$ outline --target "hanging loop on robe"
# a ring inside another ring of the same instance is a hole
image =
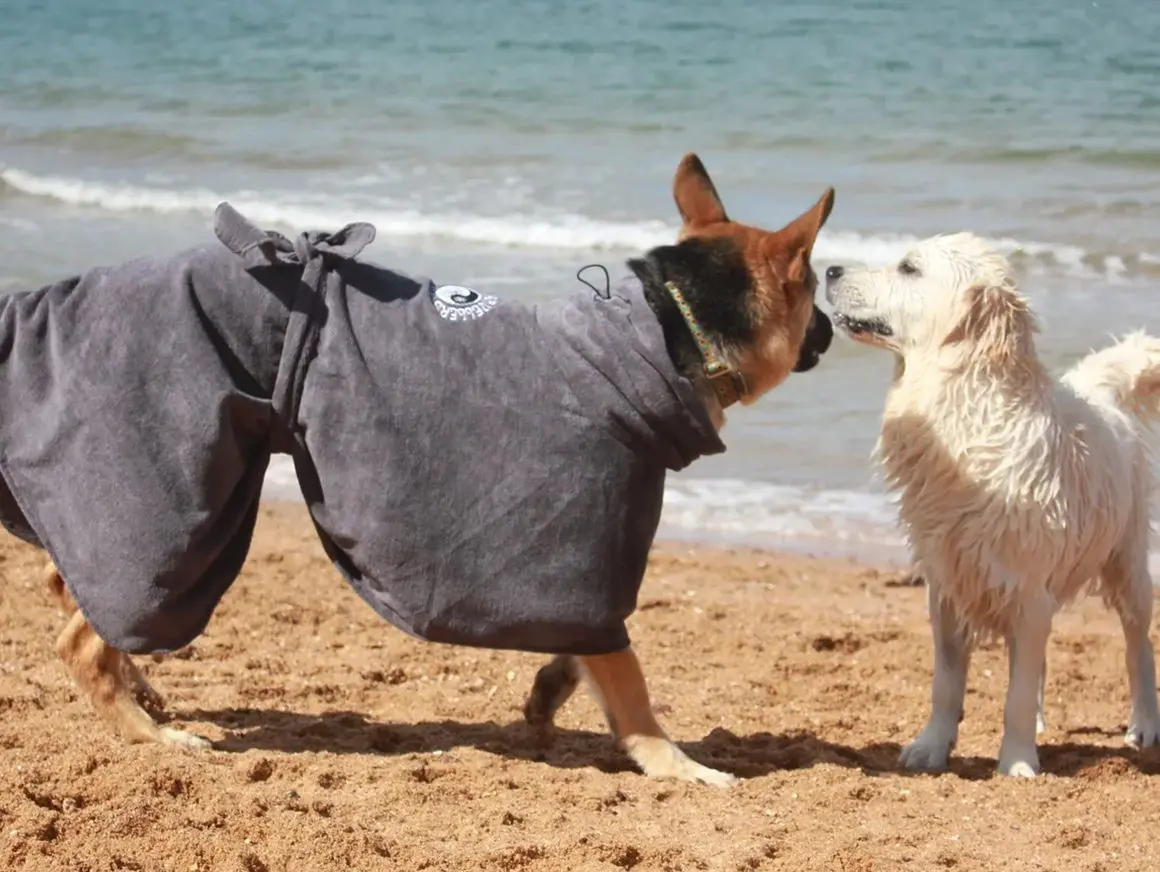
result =
[[[270,402],[282,425],[280,433],[273,437],[272,451],[289,453],[293,446],[293,434],[308,362],[317,339],[320,313],[324,311],[327,280],[331,267],[336,260],[352,260],[375,238],[375,228],[367,222],[350,223],[334,233],[316,231],[300,233],[293,241],[278,232],[261,230],[224,201],[215,210],[215,233],[221,242],[242,259],[247,269],[275,265],[302,266],[301,284],[292,302],[278,370]]]

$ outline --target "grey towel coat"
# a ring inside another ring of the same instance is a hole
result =
[[[724,449],[698,396],[667,356],[661,329],[635,277],[624,281],[607,300],[584,291],[541,306],[522,306],[465,288],[440,286],[355,259],[375,231],[365,223],[291,239],[257,229],[224,203],[217,212],[217,242],[166,258],[142,258],[0,300],[0,516],[8,530],[47,548],[83,613],[104,640],[128,652],[175,650],[199,635],[245,560],[255,524],[263,478],[272,452],[291,453],[304,497],[328,556],[366,603],[397,627],[431,641],[538,652],[598,654],[622,649],[660,514],[665,472]]]

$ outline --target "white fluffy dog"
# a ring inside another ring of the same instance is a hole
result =
[[[900,514],[909,534],[918,572],[926,576],[935,653],[931,717],[922,731],[902,752],[901,765],[911,769],[944,769],[956,740],[963,709],[969,654],[979,638],[1003,638],[1007,641],[1010,669],[998,770],[1007,775],[1034,776],[1039,770],[1035,736],[1042,727],[1042,688],[1047,640],[1056,609],[1090,590],[1097,590],[1122,619],[1132,706],[1126,741],[1135,747],[1160,743],[1154,656],[1149,636],[1154,594],[1147,566],[1151,477],[1145,430],[1148,419],[1160,412],[1160,341],[1140,333],[1082,359],[1057,383],[1038,361],[1034,344],[1035,322],[1004,258],[971,234],[934,237],[918,244],[899,264],[882,269],[828,269],[827,294],[838,326],[853,339],[893,351],[897,359],[877,449],[889,485],[899,494]]]

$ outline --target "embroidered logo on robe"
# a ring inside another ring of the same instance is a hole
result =
[[[473,320],[481,317],[496,306],[500,300],[492,294],[484,294],[469,288],[453,285],[435,287],[432,291],[432,300],[439,315],[445,319],[453,321]]]

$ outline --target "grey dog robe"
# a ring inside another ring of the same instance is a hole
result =
[[[127,652],[177,650],[200,634],[245,560],[255,526],[262,483],[272,452],[292,454],[302,493],[328,556],[361,597],[381,616],[416,637],[447,643],[550,653],[599,654],[622,649],[661,510],[665,472],[724,449],[701,401],[667,355],[661,329],[635,278],[626,280],[605,299],[584,291],[540,306],[521,306],[465,288],[443,287],[354,259],[375,234],[369,224],[289,238],[260,230],[222,203],[214,225],[219,241],[166,258],[142,258],[0,300],[0,518],[11,532],[47,548],[80,608],[101,638]]]

